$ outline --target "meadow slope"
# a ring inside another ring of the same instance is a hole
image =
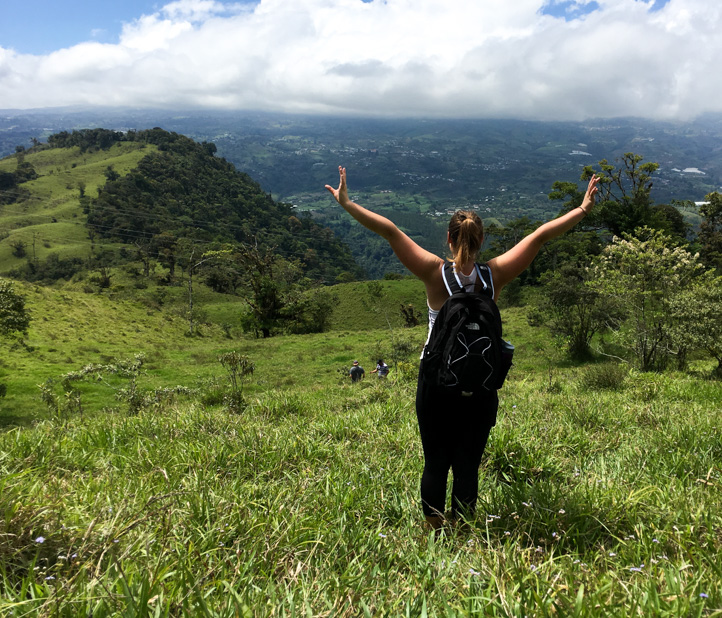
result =
[[[517,345],[516,363],[500,396],[500,414],[481,467],[479,508],[475,520],[436,539],[423,528],[417,493],[422,460],[413,407],[415,369],[425,327],[334,330],[325,334],[248,339],[214,325],[204,326],[201,337],[187,337],[184,319],[131,301],[119,302],[100,296],[23,285],[34,316],[27,348],[4,347],[0,368],[11,388],[1,404],[30,414],[31,425],[8,427],[0,434],[0,613],[11,615],[408,616],[709,616],[722,614],[722,442],[722,389],[703,372],[644,374],[602,362],[574,366],[561,359],[552,339],[527,325],[524,308],[504,310],[506,335]],[[147,393],[181,384],[194,390],[148,401],[137,409],[115,394],[128,383],[117,376],[82,385],[83,413],[48,413],[38,398],[36,384],[89,363],[107,363],[139,352],[147,354],[137,389]],[[254,360],[257,370],[244,388],[245,409],[232,414],[222,400],[229,387],[217,355],[234,348]],[[377,355],[396,356],[390,381],[371,379],[352,386],[343,373],[355,357],[368,366]]]

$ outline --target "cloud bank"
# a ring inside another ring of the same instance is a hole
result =
[[[664,119],[689,119],[702,113],[722,111],[722,36],[722,3],[697,0],[446,0],[263,0],[254,4],[233,4],[207,0],[177,0],[124,26],[117,44],[86,42],[42,56],[22,54],[0,47],[0,109],[24,109],[72,105],[236,109],[363,115],[522,118],[548,120],[580,120],[591,117],[635,116]]]

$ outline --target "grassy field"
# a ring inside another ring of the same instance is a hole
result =
[[[56,253],[61,257],[90,255],[91,244],[79,200],[82,187],[86,195],[95,197],[99,188],[106,183],[105,171],[110,166],[118,173],[123,175],[135,168],[140,160],[155,148],[155,146],[132,142],[116,143],[109,150],[81,153],[77,147],[62,149],[52,149],[24,155],[24,161],[32,165],[39,177],[19,186],[30,195],[23,203],[0,206],[1,226],[0,233],[0,269],[4,272],[24,264],[27,258],[13,256],[13,244],[22,241],[27,245],[28,256],[42,260],[50,253]],[[14,172],[18,163],[16,156],[0,160],[0,171]]]
[[[138,383],[145,388],[169,388],[178,385],[197,388],[225,374],[217,359],[219,354],[235,349],[252,358],[256,364],[255,380],[247,387],[253,392],[311,383],[329,386],[338,383],[339,372],[357,358],[365,365],[371,365],[379,357],[393,357],[396,347],[407,341],[418,353],[425,335],[424,327],[405,330],[399,308],[401,303],[414,303],[418,310],[424,310],[423,287],[414,279],[374,283],[375,297],[368,298],[369,283],[353,283],[336,286],[337,303],[331,320],[333,331],[320,336],[283,337],[262,341],[243,334],[237,326],[244,303],[240,298],[214,293],[202,285],[196,285],[195,304],[207,314],[208,323],[199,325],[195,337],[188,337],[189,324],[183,313],[187,305],[187,290],[181,278],[177,286],[149,286],[141,290],[134,289],[131,279],[116,270],[112,290],[100,292],[82,276],[58,289],[15,281],[14,289],[24,296],[32,320],[25,347],[16,345],[12,339],[0,339],[0,382],[8,382],[7,396],[0,399],[0,425],[24,424],[44,418],[45,411],[39,399],[38,385],[90,364],[105,364],[141,353],[146,354],[146,362]],[[115,404],[114,392],[101,384],[84,383],[78,386],[91,410]]]
[[[474,520],[437,538],[423,527],[418,496],[422,459],[413,406],[416,360],[426,329],[384,325],[382,315],[395,313],[394,286],[414,286],[404,281],[385,284],[377,302],[364,307],[355,295],[365,283],[344,289],[354,323],[323,334],[252,340],[215,325],[203,326],[199,337],[187,337],[187,323],[173,312],[77,291],[19,286],[34,314],[26,349],[1,342],[0,378],[9,385],[0,437],[0,616],[109,616],[722,616],[722,388],[701,364],[689,373],[643,374],[610,363],[568,364],[543,332],[527,326],[524,308],[504,310],[506,336],[517,345],[516,363],[501,394],[499,419],[482,463],[478,512]],[[147,356],[136,386],[145,394],[183,384],[190,393],[149,400],[134,413],[117,391],[128,383],[117,375],[79,384],[83,413],[50,413],[39,399],[37,384],[92,363],[108,364],[141,352]],[[222,401],[229,388],[217,355],[234,349],[251,357],[257,369],[244,388],[245,410],[231,413]],[[343,374],[355,357],[369,368],[377,355],[396,358],[389,381],[370,379],[353,386]],[[358,330],[356,324],[380,323],[381,329]]]

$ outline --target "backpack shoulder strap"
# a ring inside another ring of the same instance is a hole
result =
[[[446,261],[443,266],[443,280],[449,296],[465,291],[453,269],[453,265]]]
[[[477,275],[477,286],[476,290],[489,296],[493,299],[494,297],[494,287],[492,273],[487,263],[480,264],[476,263]],[[478,289],[480,280],[480,283],[481,290]]]

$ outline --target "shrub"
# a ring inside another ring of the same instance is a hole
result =
[[[8,335],[15,332],[26,333],[30,323],[30,317],[28,312],[25,307],[25,298],[14,291],[12,283],[6,280],[0,279],[0,335]]]
[[[19,258],[24,258],[27,254],[27,244],[22,240],[18,240],[10,243],[10,245],[12,248],[12,255]]]
[[[591,365],[584,370],[581,381],[586,388],[593,390],[600,390],[604,389],[611,390],[617,390],[621,388],[628,374],[626,367],[616,363],[606,363],[598,365]]]
[[[217,377],[213,377],[202,382],[199,388],[200,398],[201,403],[205,406],[216,406],[224,403],[224,399],[227,392],[227,387]]]
[[[625,329],[621,320],[617,325],[616,335],[619,341],[634,354],[638,368],[643,371],[664,370],[670,358],[674,322],[670,308],[671,303],[693,285],[703,269],[698,257],[679,247],[675,247],[672,239],[658,231],[647,228],[635,229],[636,236],[624,234],[624,239],[616,238],[594,262],[589,285],[609,303],[619,302],[627,309],[629,327]],[[693,320],[696,316],[686,311],[687,319]]]

